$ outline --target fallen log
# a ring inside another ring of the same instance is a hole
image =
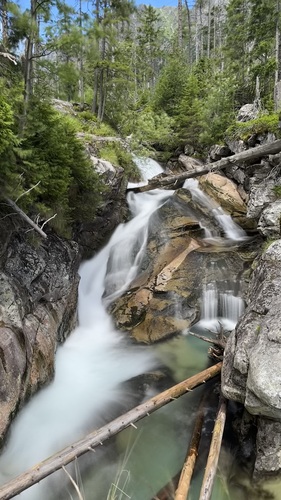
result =
[[[198,412],[192,434],[189,447],[181,473],[179,480],[177,489],[175,495],[174,500],[185,500],[187,499],[191,481],[198,453],[204,419],[204,413],[205,399],[204,396],[199,406]]]
[[[74,460],[80,456],[100,445],[105,441],[131,425],[135,427],[134,423],[186,393],[203,384],[220,373],[222,365],[222,361],[211,367],[195,375],[157,395],[138,406],[99,429],[94,431],[83,438],[36,465],[24,473],[4,485],[0,489],[0,496],[1,500],[7,500],[17,495],[28,488]]]
[[[222,395],[219,403],[219,407],[214,427],[207,463],[201,488],[199,500],[210,500],[212,493],[213,486],[218,463],[222,440],[226,417],[226,411],[227,403],[224,397]]]
[[[20,209],[20,208],[14,201],[9,198],[6,197],[5,200],[10,207],[17,213],[18,213],[20,217],[24,220],[36,231],[44,238],[47,238],[47,234],[28,216],[27,215],[24,211]]]
[[[206,165],[202,168],[197,169],[193,171],[182,172],[181,174],[163,177],[152,178],[147,185],[135,188],[129,188],[128,191],[143,192],[165,187],[177,188],[185,180],[189,178],[193,178],[204,175],[210,172],[214,172],[222,170],[228,166],[242,162],[254,160],[270,154],[278,154],[281,150],[281,140],[278,140],[271,143],[246,150],[229,157],[223,158],[220,160]]]

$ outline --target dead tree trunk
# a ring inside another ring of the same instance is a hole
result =
[[[200,494],[199,500],[210,500],[212,493],[213,485],[217,468],[221,446],[226,417],[226,410],[227,404],[225,398],[221,397],[218,412],[215,423],[206,467]]]
[[[255,160],[267,155],[279,153],[281,150],[281,140],[278,140],[271,143],[253,148],[234,155],[229,157],[223,158],[217,162],[211,163],[197,170],[184,172],[180,174],[166,177],[152,178],[148,184],[144,186],[135,188],[130,188],[129,190],[137,192],[142,192],[165,187],[177,188],[185,180],[189,178],[199,177],[208,173],[222,170],[231,165],[249,161]]]
[[[204,414],[205,398],[203,397],[200,404],[193,431],[191,438],[188,452],[181,473],[177,489],[175,495],[175,500],[185,500],[187,499],[191,481],[198,453],[204,419]]]
[[[94,431],[83,438],[43,461],[0,488],[0,496],[1,500],[7,500],[12,498],[49,475],[101,444],[108,439],[131,425],[141,419],[189,391],[211,379],[221,371],[222,364],[221,362],[193,376],[150,399],[109,423],[99,429]]]

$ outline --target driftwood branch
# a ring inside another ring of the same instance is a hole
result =
[[[193,336],[199,339],[204,341],[205,342],[210,343],[214,345],[219,347],[224,350],[226,343],[225,341],[216,339],[210,339],[204,336],[191,332],[189,332],[189,335]]]
[[[206,165],[202,168],[197,169],[191,172],[189,171],[176,175],[163,177],[152,178],[147,185],[135,188],[130,188],[131,191],[142,192],[164,187],[177,187],[185,180],[189,178],[193,178],[204,175],[210,172],[214,172],[222,170],[231,165],[258,159],[269,154],[278,154],[281,150],[281,139],[268,144],[256,147],[222,159],[213,163]]]
[[[201,489],[200,494],[199,500],[210,500],[212,493],[213,486],[218,463],[222,440],[226,417],[226,412],[227,404],[225,398],[221,395],[218,412],[214,426],[211,444],[204,476]]]
[[[99,429],[89,434],[83,438],[43,461],[0,488],[0,496],[1,500],[7,500],[17,495],[23,491],[61,468],[87,452],[98,446],[108,439],[134,423],[186,393],[217,375],[221,370],[222,364],[221,362],[195,375],[157,395],[138,406]]]
[[[187,499],[191,481],[198,453],[204,419],[205,398],[203,397],[199,406],[193,431],[191,438],[188,452],[183,466],[175,495],[174,500],[185,500]]]
[[[15,212],[20,215],[22,219],[23,219],[36,231],[44,238],[47,238],[47,234],[29,217],[27,215],[24,211],[20,209],[20,208],[14,201],[9,198],[5,198],[6,203],[7,202],[10,207],[12,207]]]

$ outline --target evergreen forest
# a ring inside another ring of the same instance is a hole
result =
[[[101,0],[69,2],[62,0],[30,0],[30,5],[25,10],[15,1],[0,0],[0,144],[1,166],[0,185],[1,195],[18,201],[24,210],[50,217],[59,210],[61,219],[71,222],[93,216],[100,200],[102,188],[98,175],[94,172],[77,133],[107,136],[130,137],[132,150],[142,147],[150,154],[159,150],[164,161],[178,148],[185,146],[188,152],[204,158],[209,147],[215,143],[222,143],[226,134],[249,134],[253,131],[275,131],[279,127],[278,106],[275,89],[281,77],[280,0],[197,0],[192,7],[187,0],[179,0],[177,7],[154,8],[149,5],[136,6],[132,0]],[[257,101],[261,116],[249,125],[235,123],[235,116],[242,105]],[[128,177],[132,171],[130,155],[116,147],[113,152],[107,151],[108,157],[128,169]],[[72,115],[58,112],[54,106],[54,100],[69,101],[75,111]],[[32,188],[28,196],[21,195]]]

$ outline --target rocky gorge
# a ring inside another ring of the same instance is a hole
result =
[[[240,287],[239,293],[246,299],[246,309],[235,330],[231,333],[226,347],[222,380],[222,390],[226,397],[243,404],[246,410],[244,421],[251,415],[253,425],[257,427],[254,473],[257,477],[275,474],[281,470],[280,442],[281,420],[281,384],[278,361],[280,357],[279,305],[281,294],[280,262],[281,258],[280,221],[281,203],[274,188],[281,183],[281,155],[275,154],[262,159],[258,162],[233,165],[225,169],[224,173],[211,173],[200,178],[200,185],[210,198],[248,232],[250,239],[241,245],[232,244],[227,248],[219,244],[220,230],[216,220],[194,201],[188,189],[178,188],[150,222],[147,252],[140,264],[141,273],[132,282],[127,292],[116,299],[109,307],[117,326],[128,334],[136,343],[149,344],[163,340],[187,329],[200,318],[200,283],[212,279],[213,269],[227,268],[230,279],[235,282],[239,275]],[[56,347],[72,329],[76,322],[78,267],[82,259],[98,251],[118,224],[126,218],[126,180],[121,169],[99,159],[89,151],[94,165],[108,187],[105,198],[95,221],[75,228],[75,241],[59,237],[51,230],[47,230],[48,237],[45,242],[33,237],[25,225],[2,204],[1,209],[1,253],[0,260],[1,282],[0,303],[1,313],[0,358],[1,386],[0,414],[1,418],[0,434],[3,439],[16,412],[37,389],[52,380]],[[209,156],[210,162],[248,148],[249,144],[238,142],[214,147]],[[182,152],[169,168],[182,170],[190,167],[196,170],[199,163]],[[207,224],[211,226],[218,240],[208,243],[203,240],[204,228]],[[252,138],[251,147],[273,139],[266,136]],[[265,238],[275,239],[267,248],[262,246]],[[106,288],[104,299],[113,292]]]

